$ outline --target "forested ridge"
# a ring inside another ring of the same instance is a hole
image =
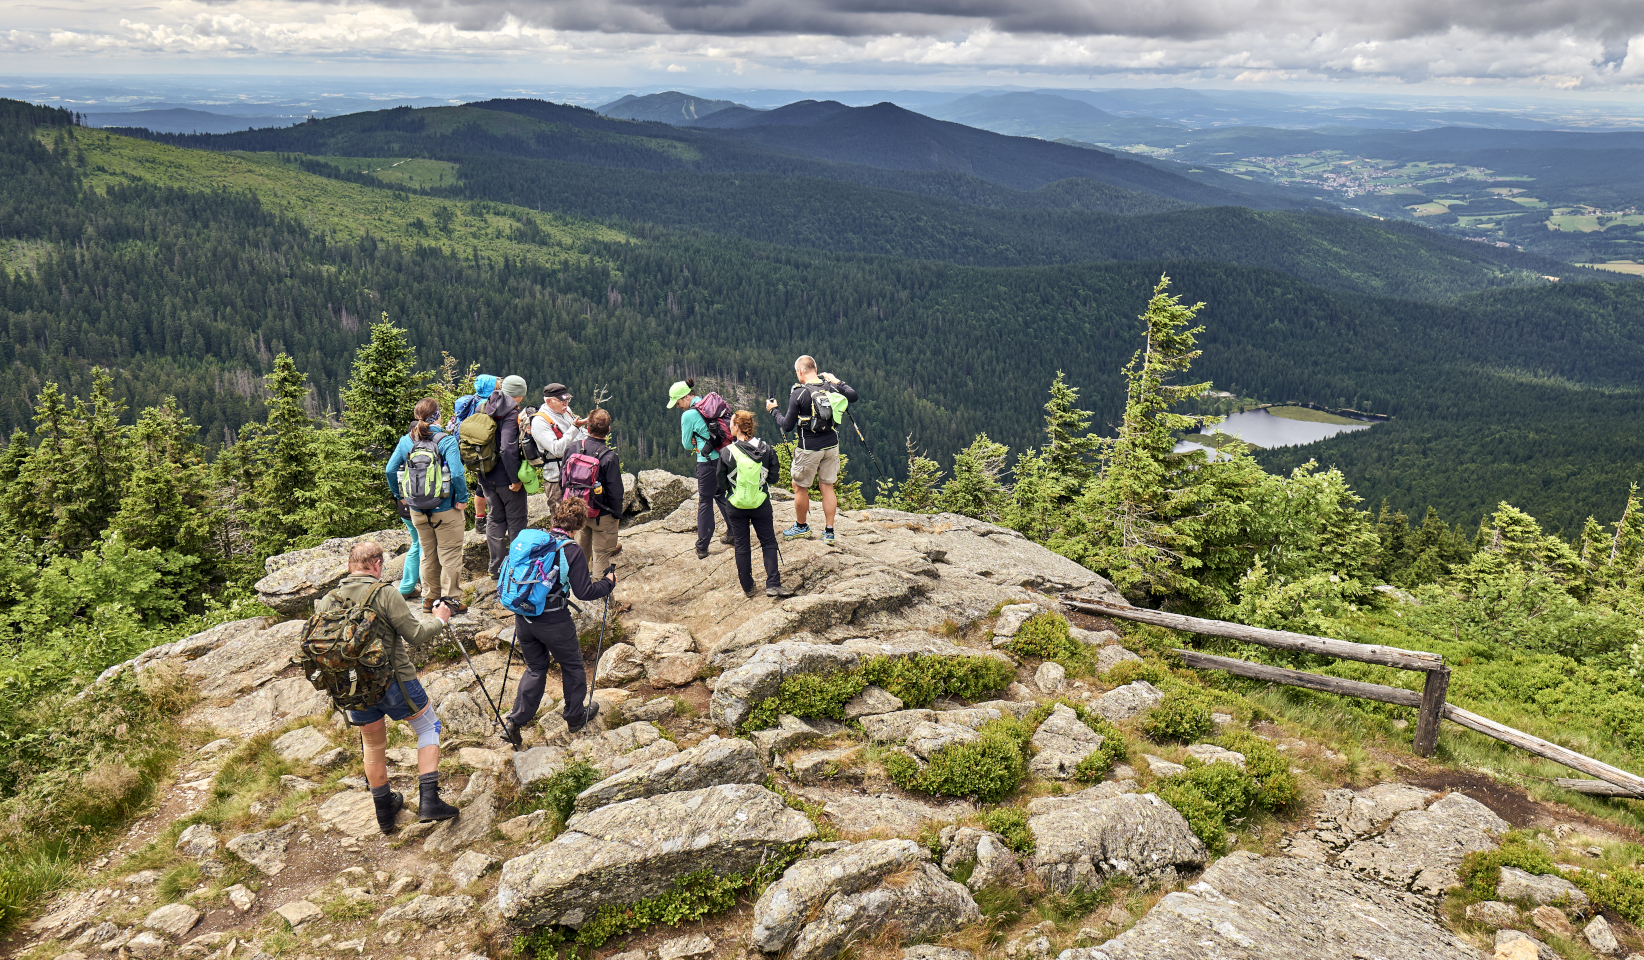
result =
[[[498,199],[452,195],[392,238],[339,229],[339,219],[410,204],[413,195],[314,158],[258,158],[298,170],[274,189],[304,191],[302,206],[229,187],[182,151],[121,168],[63,112],[0,102],[0,317],[8,353],[0,409],[11,436],[0,454],[0,720],[0,931],[20,922],[142,810],[176,758],[180,685],[121,677],[77,696],[108,665],[224,621],[267,614],[251,590],[270,555],[396,525],[381,471],[418,398],[433,396],[446,414],[480,371],[567,382],[581,399],[608,388],[624,468],[689,467],[662,395],[670,381],[695,373],[743,405],[786,390],[796,354],[811,353],[862,392],[844,441],[850,480],[841,498],[920,513],[948,511],[1003,525],[1109,578],[1135,602],[1281,628],[1435,651],[1457,668],[1451,694],[1524,729],[1569,739],[1604,761],[1635,766],[1644,748],[1644,504],[1637,495],[1644,285],[1571,282],[1410,301],[1309,284],[1285,269],[1198,258],[985,266],[784,243],[691,224],[626,219],[620,232],[558,210],[501,209]],[[1301,400],[1391,414],[1391,423],[1298,450],[1174,452],[1211,384],[1245,397]],[[1397,708],[1231,684],[1283,718],[1325,710],[1352,738],[1408,739]],[[1171,689],[1173,715],[1214,727],[1201,683],[1153,662],[1141,669]],[[1376,682],[1408,685],[1411,677],[1363,664],[1306,662],[1223,643],[1209,649]],[[1439,758],[1541,776],[1505,750]],[[1139,630],[1126,643],[1160,655],[1190,640]],[[1064,635],[1069,669],[1090,670],[1089,651]],[[1626,801],[1567,797],[1603,813]]]
[[[134,175],[97,193],[82,183],[101,166],[66,126],[61,141],[12,123],[5,138],[9,175],[0,190],[0,230],[12,244],[0,293],[13,358],[0,381],[0,414],[7,429],[29,425],[35,395],[48,379],[84,395],[93,364],[109,368],[117,393],[135,410],[174,396],[213,447],[263,411],[262,376],[283,351],[309,379],[309,412],[339,411],[349,355],[383,311],[406,329],[423,368],[438,366],[442,351],[491,372],[521,371],[533,384],[561,378],[583,393],[603,384],[617,396],[618,432],[632,465],[684,466],[673,418],[648,400],[672,378],[703,373],[751,397],[783,393],[793,356],[808,351],[864,391],[856,416],[875,457],[857,457],[856,473],[902,472],[907,436],[943,460],[979,431],[1017,451],[1036,444],[1038,394],[1060,369],[1082,387],[1099,424],[1115,424],[1122,407],[1117,371],[1136,329],[1134,305],[1161,272],[1188,296],[1210,303],[1201,370],[1220,387],[1251,396],[1374,409],[1395,421],[1318,447],[1261,454],[1275,467],[1321,452],[1366,495],[1418,514],[1430,503],[1457,521],[1473,522],[1497,500],[1511,499],[1563,531],[1612,506],[1640,460],[1627,425],[1639,414],[1637,284],[1541,284],[1425,303],[1321,289],[1293,279],[1303,253],[1338,273],[1354,260],[1323,261],[1338,234],[1271,254],[1284,273],[1214,259],[1274,217],[1281,236],[1298,236],[1297,223],[1347,224],[1373,257],[1378,238],[1362,220],[1229,209],[1165,211],[1105,219],[1160,242],[1156,260],[983,267],[947,262],[966,242],[991,263],[1002,246],[970,220],[981,207],[886,190],[867,195],[835,180],[800,183],[784,206],[782,178],[761,175],[751,202],[711,196],[725,183],[703,173],[643,174],[501,157],[467,168],[459,192],[582,216],[620,214],[634,241],[575,240],[574,257],[558,264],[336,235],[280,214],[244,192],[159,188]],[[813,248],[817,234],[899,249],[931,238],[946,256],[917,259]],[[1413,236],[1385,260],[1451,266],[1467,284],[1480,280]],[[1067,210],[993,210],[987,215],[1024,217],[1012,239],[1044,238],[1036,217],[1072,216]],[[1214,245],[1188,216],[1224,222],[1228,244]],[[1380,280],[1382,261],[1365,258],[1350,269]],[[910,219],[927,237],[909,239]],[[854,217],[858,231],[833,229]]]

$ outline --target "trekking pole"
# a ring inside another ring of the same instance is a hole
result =
[[[854,416],[847,411],[853,429],[875,467],[875,478],[880,487],[884,486],[883,468],[867,443]]]
[[[506,689],[511,669],[511,663],[517,644],[518,639],[516,634],[514,641],[510,642],[508,658],[505,667],[503,682],[498,695],[498,702],[506,700]],[[499,721],[505,740],[518,750],[523,744],[517,730],[513,738],[508,737],[508,728],[506,724],[502,723],[499,715]]]
[[[608,593],[604,599],[601,629],[597,643],[593,678],[590,683],[588,697],[585,705],[584,714],[585,718],[593,702],[593,695],[597,682],[598,664],[602,655],[603,641],[608,620],[610,595]],[[603,572],[602,576],[609,576],[615,569],[616,565],[612,562]]]
[[[491,698],[483,680],[478,673],[467,650],[448,623],[444,625],[448,634],[457,645],[475,678],[479,683],[482,694],[491,708],[500,728],[505,729],[500,712],[495,702]]]

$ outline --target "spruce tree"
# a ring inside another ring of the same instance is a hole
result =
[[[195,438],[199,428],[178,408],[175,398],[168,397],[160,406],[146,409],[130,432],[130,472],[112,529],[135,549],[160,548],[195,559],[198,575],[205,575],[214,551],[213,523],[216,511],[210,482],[210,469]]]
[[[74,435],[72,415],[56,382],[46,382],[36,400],[34,418],[37,442],[21,469],[20,488],[22,508],[14,515],[15,531],[31,540],[45,557],[57,554],[54,536],[73,496],[73,490],[67,486]]]
[[[1099,446],[1099,439],[1089,435],[1091,413],[1078,407],[1079,390],[1067,384],[1064,373],[1059,370],[1050,387],[1050,399],[1045,405],[1047,442],[1040,452],[1046,463],[1047,470],[1061,488],[1061,495],[1070,498],[1076,495],[1093,473],[1089,459]]]
[[[275,358],[272,372],[266,376],[268,418],[246,442],[250,448],[240,452],[238,465],[242,477],[250,482],[240,484],[238,504],[259,558],[282,552],[305,533],[302,494],[312,486],[315,471],[316,427],[304,408],[308,380],[288,355],[282,353]]]
[[[352,441],[365,460],[385,462],[402,435],[408,431],[416,402],[423,396],[430,376],[413,372],[415,356],[407,340],[406,331],[392,324],[384,313],[381,320],[373,325],[369,342],[359,348],[354,359],[350,380],[342,392],[342,418]]]
[[[937,487],[941,479],[942,472],[938,463],[920,454],[910,435],[905,441],[908,458],[908,469],[906,478],[899,483],[888,481],[882,483],[880,493],[876,500],[876,506],[905,512],[927,514],[938,512],[937,501]]]
[[[1174,453],[1178,433],[1197,427],[1210,418],[1174,413],[1172,408],[1207,391],[1209,382],[1173,383],[1202,353],[1194,347],[1203,327],[1188,327],[1204,304],[1184,306],[1178,296],[1169,293],[1169,277],[1161,277],[1144,314],[1145,342],[1126,367],[1127,401],[1118,436],[1106,446],[1100,478],[1089,486],[1077,509],[1088,529],[1073,532],[1082,543],[1068,543],[1092,569],[1107,570],[1120,588],[1142,588],[1153,593],[1191,592],[1197,585],[1183,563],[1196,544],[1172,527],[1173,518],[1197,514],[1204,503],[1217,503],[1216,494],[1196,489],[1227,471],[1202,471],[1207,462],[1202,452]],[[1258,481],[1259,466],[1249,480]]]
[[[72,413],[62,482],[72,495],[59,501],[59,524],[54,534],[59,553],[77,554],[94,545],[119,510],[127,472],[127,435],[119,423],[126,406],[113,395],[113,380],[106,369],[94,368],[91,401],[77,397]]]
[[[950,512],[992,522],[999,520],[1007,505],[1009,494],[1000,481],[1008,451],[1007,446],[991,441],[985,433],[978,435],[969,446],[954,457],[953,476],[942,488],[935,505],[937,512]]]

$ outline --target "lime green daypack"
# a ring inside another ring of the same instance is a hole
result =
[[[452,492],[452,475],[436,440],[413,440],[412,448],[397,475],[402,497],[410,508],[426,511],[435,510],[450,497]]]
[[[733,485],[728,497],[729,503],[737,509],[746,510],[756,509],[764,503],[768,497],[765,487],[767,469],[763,464],[745,451],[742,441],[727,446],[736,463]]]
[[[831,384],[824,382],[804,385],[811,398],[812,406],[812,416],[806,421],[805,428],[812,433],[825,433],[833,430],[842,425],[847,411],[849,400],[845,395],[833,388]]]

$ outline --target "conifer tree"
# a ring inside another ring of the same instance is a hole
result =
[[[361,456],[368,460],[385,462],[399,439],[408,430],[416,402],[423,396],[430,376],[413,372],[415,356],[407,340],[406,331],[392,324],[384,312],[379,322],[373,325],[370,340],[357,351],[349,382],[342,392],[342,419]]]
[[[72,500],[72,490],[66,487],[73,440],[72,415],[56,382],[46,382],[36,400],[34,417],[37,442],[22,468],[19,486],[23,502],[13,519],[17,532],[31,539],[45,556],[55,553],[52,541],[66,509],[66,501]]]
[[[1207,391],[1210,383],[1172,383],[1197,360],[1196,337],[1204,327],[1188,327],[1204,304],[1185,306],[1169,289],[1169,277],[1161,277],[1144,314],[1145,342],[1126,367],[1127,393],[1125,412],[1117,437],[1107,445],[1100,479],[1090,485],[1077,510],[1087,529],[1072,532],[1081,543],[1068,543],[1092,569],[1107,570],[1120,588],[1142,588],[1155,593],[1180,592],[1196,585],[1183,566],[1187,551],[1196,546],[1170,525],[1176,514],[1188,516],[1203,502],[1217,503],[1215,495],[1196,489],[1209,478],[1200,472],[1206,461],[1201,451],[1175,454],[1176,433],[1195,428],[1210,418],[1173,412],[1172,408]]]
[[[1044,406],[1046,442],[1042,448],[1026,450],[1019,454],[1013,470],[1013,484],[1001,518],[1004,523],[1037,542],[1049,543],[1065,536],[1068,522],[1068,507],[1081,493],[1092,476],[1090,458],[1100,447],[1102,441],[1088,432],[1091,413],[1078,407],[1078,390],[1067,384],[1063,373],[1059,371],[1050,388],[1050,398]]]
[[[938,512],[937,502],[938,486],[941,480],[942,470],[936,462],[920,454],[910,434],[905,441],[908,459],[907,477],[899,483],[892,480],[882,482],[876,506],[905,512],[927,514]]]
[[[259,557],[281,552],[304,534],[301,493],[310,488],[315,470],[315,426],[302,404],[307,392],[307,378],[288,355],[282,353],[275,358],[272,372],[266,376],[268,417],[245,442],[249,448],[239,452],[237,463],[240,475],[238,504]]]
[[[168,397],[160,406],[145,409],[130,431],[130,472],[112,529],[135,549],[161,548],[198,560],[197,569],[200,576],[206,573],[214,550],[213,523],[216,512],[210,484],[210,470],[194,437],[199,429],[178,407],[174,398]]]
[[[119,510],[127,473],[127,436],[119,421],[126,408],[113,394],[113,381],[107,370],[94,367],[92,396],[89,403],[83,398],[76,398],[71,418],[62,482],[71,495],[59,501],[60,519],[54,536],[59,554],[77,554],[95,544]]]
[[[938,512],[950,512],[992,522],[999,520],[1009,500],[1009,493],[998,480],[1004,468],[1008,447],[990,440],[985,433],[977,435],[969,447],[955,455],[952,478],[942,488],[934,506]]]

